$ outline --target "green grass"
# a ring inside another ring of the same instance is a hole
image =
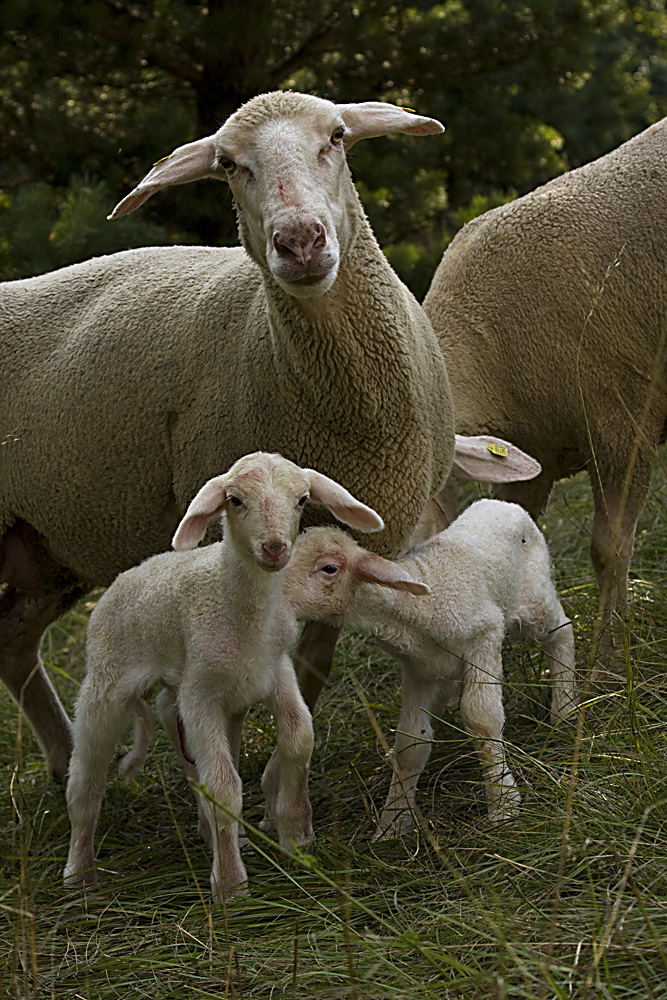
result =
[[[274,844],[251,831],[246,861],[252,892],[224,908],[209,903],[210,857],[196,835],[196,814],[180,763],[159,730],[143,774],[126,788],[112,768],[96,841],[100,881],[83,894],[64,891],[60,880],[69,840],[63,791],[48,781],[36,741],[6,694],[0,702],[0,832],[4,845],[0,886],[0,995],[16,998],[235,998],[239,1000],[484,1000],[667,997],[667,503],[666,476],[659,468],[641,521],[632,572],[626,658],[618,676],[592,695],[578,725],[550,727],[547,716],[548,693],[538,652],[507,648],[506,733],[513,768],[522,791],[521,817],[512,825],[495,829],[486,822],[483,790],[472,748],[453,715],[437,728],[437,744],[419,787],[424,826],[406,839],[377,845],[368,841],[391,774],[376,727],[391,741],[400,703],[397,669],[363,636],[348,635],[339,648],[330,687],[318,705],[311,791],[317,835],[307,854],[288,860]],[[578,668],[583,677],[591,664],[597,596],[588,556],[592,501],[585,476],[559,485],[545,519],[559,590],[575,625]],[[43,655],[65,703],[71,709],[83,670],[83,637],[91,598],[49,631]],[[262,815],[260,777],[273,743],[272,721],[258,710],[247,723],[242,765],[247,820],[254,826]]]

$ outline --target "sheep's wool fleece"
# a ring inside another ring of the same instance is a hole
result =
[[[667,329],[667,117],[600,159],[557,178],[524,197],[489,212],[467,224],[446,251],[424,303],[445,356],[452,387],[458,433],[494,433],[508,439],[538,458],[551,481],[582,467],[594,449],[602,474],[622,482],[636,435],[636,418],[644,420],[649,451],[662,436],[667,409],[667,386],[664,375]]]
[[[204,481],[226,470],[239,456],[257,450],[275,452],[334,478],[384,517],[388,527],[366,543],[386,555],[399,552],[426,502],[445,481],[453,454],[453,418],[446,369],[433,332],[420,307],[389,269],[365,221],[329,295],[335,308],[325,309],[327,321],[314,322],[238,248],[147,248],[98,258],[38,277],[4,284],[0,291],[0,369],[4,373],[0,406],[0,535],[21,518],[43,535],[48,554],[85,582],[108,585],[120,571],[165,548],[188,503]]]

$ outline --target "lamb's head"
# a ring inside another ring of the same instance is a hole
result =
[[[180,147],[159,162],[127,197],[118,204],[110,219],[131,213],[160,188],[207,177],[227,180],[233,192],[242,242],[249,255],[263,268],[268,269],[280,288],[297,298],[313,298],[329,290],[335,281],[341,257],[353,242],[360,217],[355,192],[345,160],[345,151],[360,139],[396,131],[420,135],[442,132],[441,123],[380,101],[341,105],[309,95],[291,92],[274,92],[254,97],[230,117],[215,134]]]
[[[347,616],[349,624],[354,625],[354,600],[360,584],[371,583],[417,595],[430,593],[429,586],[416,580],[398,564],[364,549],[348,534],[334,527],[313,527],[300,535],[295,545],[287,574],[284,591],[296,617],[303,621],[316,620],[339,626]]]
[[[339,484],[314,470],[301,468],[280,455],[257,452],[240,458],[225,474],[209,480],[193,499],[173,538],[173,547],[178,550],[193,548],[201,541],[210,522],[222,516],[225,538],[240,552],[266,570],[280,570],[289,561],[298,532],[302,512],[310,498],[318,501],[327,507],[340,521],[365,532],[381,530],[384,526],[382,519],[370,508],[358,501]]]

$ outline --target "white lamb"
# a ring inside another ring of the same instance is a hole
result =
[[[282,762],[280,781],[263,786],[284,847],[303,844],[313,834],[306,776],[313,742],[311,716],[300,693],[288,651],[298,635],[297,623],[283,599],[284,572],[298,532],[302,510],[309,497],[324,504],[340,521],[364,531],[380,530],[384,523],[374,511],[354,499],[343,487],[313,470],[303,469],[277,455],[258,453],[239,459],[226,474],[209,480],[192,501],[173,538],[174,549],[190,549],[202,539],[210,522],[222,514],[224,541],[189,552],[164,552],[119,575],[91,614],[87,638],[87,672],[76,704],[73,752],[66,795],[72,828],[65,884],[95,881],[93,841],[109,760],[132,711],[145,720],[144,696],[161,683],[174,693],[179,727],[184,753],[193,756],[196,778],[212,798],[201,801],[201,817],[213,849],[212,889],[217,899],[231,891],[242,891],[247,877],[238,846],[238,823],[228,814],[241,815],[242,789],[237,769],[242,723],[249,706],[258,701],[266,702],[274,714]],[[135,769],[144,749],[141,741],[125,762],[125,773]]]
[[[395,740],[394,772],[388,797],[375,834],[376,838],[401,834],[412,827],[417,782],[431,752],[432,718],[451,702],[458,702],[463,724],[473,735],[483,770],[489,817],[496,822],[512,816],[520,797],[507,763],[502,737],[504,723],[501,646],[508,630],[518,628],[525,639],[541,643],[549,665],[552,682],[551,718],[555,723],[575,705],[573,633],[551,579],[549,554],[544,538],[528,514],[519,505],[493,500],[481,500],[469,507],[452,525],[395,563],[361,548],[350,536],[335,528],[312,528],[298,539],[288,571],[285,592],[299,617],[342,624],[371,632],[403,668],[402,707]]]

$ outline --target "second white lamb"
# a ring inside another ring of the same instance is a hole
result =
[[[545,539],[528,514],[516,504],[482,499],[465,510],[450,526],[394,563],[361,548],[349,535],[335,528],[311,528],[298,538],[287,574],[285,592],[299,618],[341,624],[371,632],[402,667],[402,708],[396,732],[391,787],[374,837],[396,836],[414,827],[416,784],[430,754],[433,716],[457,702],[464,726],[473,735],[483,770],[489,818],[500,822],[514,815],[520,795],[507,762],[502,736],[505,719],[502,696],[502,643],[507,632],[518,631],[527,641],[540,642],[548,662],[552,685],[551,718],[555,723],[575,706],[574,646],[572,626],[564,612],[551,578],[550,559]]]

